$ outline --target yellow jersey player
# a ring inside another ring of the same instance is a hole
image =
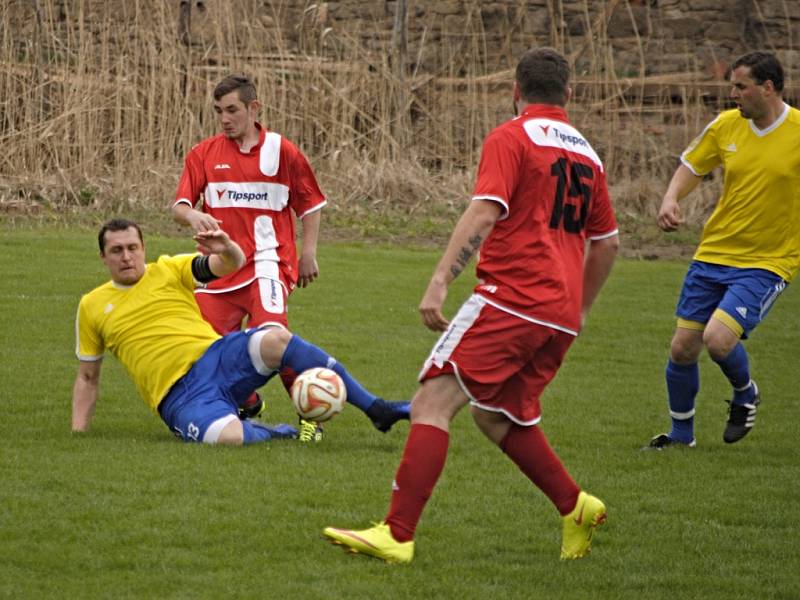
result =
[[[694,189],[704,175],[720,165],[724,168],[723,192],[703,231],[700,243],[683,284],[676,312],[678,318],[666,372],[671,430],[652,439],[648,447],[659,450],[672,445],[695,446],[693,419],[699,383],[698,357],[704,346],[732,385],[733,393],[723,439],[727,444],[739,441],[752,429],[762,395],[750,375],[748,356],[741,342],[764,319],[782,291],[795,276],[800,265],[800,111],[783,102],[784,71],[776,57],[766,52],[751,52],[737,59],[731,67],[731,97],[738,107],[722,113],[704,129],[683,154],[658,211],[658,224],[664,231],[674,231],[681,223],[678,201]]]
[[[368,393],[332,356],[280,326],[266,326],[219,336],[202,317],[194,297],[193,288],[240,269],[246,260],[240,247],[221,229],[194,234],[201,254],[160,257],[156,263],[145,264],[145,247],[139,225],[124,219],[113,219],[102,226],[98,238],[100,256],[112,279],[81,298],[76,323],[76,352],[80,363],[73,391],[72,431],[88,431],[98,397],[102,358],[107,349],[123,364],[146,403],[161,416],[167,426],[185,441],[236,444],[259,442],[277,438],[298,437],[297,429],[286,424],[270,427],[251,419],[239,419],[238,410],[248,397],[282,368],[292,368],[298,373],[315,366],[333,369],[343,379],[349,397]],[[310,432],[300,431],[300,440],[311,439],[316,424],[300,421]]]

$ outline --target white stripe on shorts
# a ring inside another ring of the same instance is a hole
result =
[[[203,443],[216,444],[222,431],[227,425],[238,418],[235,414],[229,414],[214,421],[207,429],[202,441]]]
[[[466,332],[478,318],[482,309],[486,304],[486,299],[474,293],[461,307],[446,330],[435,344],[418,377],[420,381],[425,373],[434,365],[440,369],[449,360],[450,356]]]

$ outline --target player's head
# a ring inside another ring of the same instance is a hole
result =
[[[257,97],[255,85],[251,79],[242,75],[230,75],[218,83],[213,92],[214,106],[223,134],[229,138],[239,141],[255,126],[260,105]]]
[[[522,56],[516,68],[514,98],[516,105],[525,104],[548,104],[564,106],[570,98],[571,92],[568,84],[570,72],[569,64],[564,56],[552,48],[543,47],[529,50]]]
[[[145,250],[141,230],[137,224],[126,219],[118,218],[107,221],[102,225],[98,237],[101,259],[108,269],[112,279],[116,283],[124,285],[132,285],[139,281],[145,272]]]
[[[772,105],[782,102],[781,97],[784,84],[784,73],[781,64],[773,54],[765,52],[750,52],[740,57],[731,65],[730,80],[732,86],[730,95],[739,109],[742,116],[749,119],[757,120],[768,114]]]
[[[762,85],[767,81],[771,81],[776,92],[782,92],[784,87],[784,72],[781,64],[775,55],[766,52],[756,51],[745,54],[737,59],[731,66],[731,71],[735,70],[740,67],[747,67],[749,70],[749,74],[756,84]]]

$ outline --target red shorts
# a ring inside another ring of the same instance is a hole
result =
[[[270,323],[278,324],[288,328],[287,311],[287,291],[277,279],[259,278],[245,286],[231,291],[219,292],[211,292],[207,290],[196,290],[195,297],[203,317],[221,335],[236,331],[241,328],[244,317],[248,316],[247,327],[254,327]]]
[[[525,319],[495,307],[476,294],[464,303],[446,331],[434,347],[419,376],[420,382],[447,373],[455,375],[462,389],[469,398],[471,404],[487,411],[502,413],[515,423],[525,426],[538,423],[541,418],[540,396],[546,386],[553,378],[575,336]]]

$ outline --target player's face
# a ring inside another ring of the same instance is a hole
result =
[[[764,84],[759,84],[750,76],[750,67],[744,66],[740,66],[732,71],[730,80],[732,85],[730,96],[732,100],[736,103],[742,117],[749,119],[758,119],[764,114],[766,105],[764,94],[765,91]]]
[[[255,124],[258,106],[258,100],[253,100],[248,106],[240,99],[238,91],[234,91],[214,101],[214,108],[223,134],[227,137],[239,142],[243,141],[246,135]]]
[[[104,239],[104,250],[101,257],[115,283],[126,285],[132,285],[138,282],[145,273],[145,255],[144,246],[135,228],[131,228],[125,230],[117,231],[106,231]]]

